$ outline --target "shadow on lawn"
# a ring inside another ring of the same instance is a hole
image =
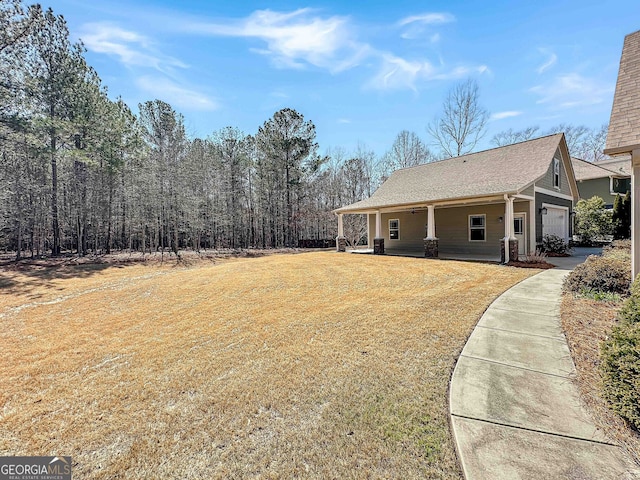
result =
[[[101,261],[100,258],[81,258],[69,256],[63,256],[52,258],[23,259],[19,260],[0,258],[0,291],[4,293],[27,296],[32,299],[40,297],[40,295],[33,295],[32,290],[38,287],[49,286],[53,280],[78,279],[86,278],[110,268],[123,268],[128,265],[133,265],[135,262],[125,263],[117,263]]]

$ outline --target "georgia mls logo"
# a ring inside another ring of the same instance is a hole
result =
[[[71,480],[71,474],[72,468],[71,457],[0,457],[0,480]]]

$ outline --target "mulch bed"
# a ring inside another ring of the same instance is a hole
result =
[[[550,269],[556,266],[546,262],[540,262],[534,263],[519,261],[510,261],[505,265],[509,266],[521,268],[527,268],[546,269]]]
[[[635,430],[609,408],[606,402],[602,397],[602,381],[599,370],[600,364],[600,345],[607,338],[616,322],[615,317],[622,303],[615,303],[574,297],[571,293],[565,293],[562,300],[561,311],[562,328],[566,336],[575,365],[577,374],[575,380],[580,390],[582,399],[587,406],[596,424],[600,428],[615,442],[624,447],[631,455],[636,463],[640,466],[640,433]]]

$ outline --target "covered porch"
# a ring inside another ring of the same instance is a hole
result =
[[[435,258],[495,262],[509,262],[536,249],[536,203],[534,197],[521,194],[506,195],[462,200],[403,205],[343,213],[338,213],[338,251],[346,251],[343,216],[347,214],[366,214],[368,223],[368,253]]]

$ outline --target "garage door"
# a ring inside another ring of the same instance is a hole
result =
[[[555,235],[566,240],[568,237],[568,211],[565,209],[544,204],[547,211],[546,215],[542,214],[543,235]]]

